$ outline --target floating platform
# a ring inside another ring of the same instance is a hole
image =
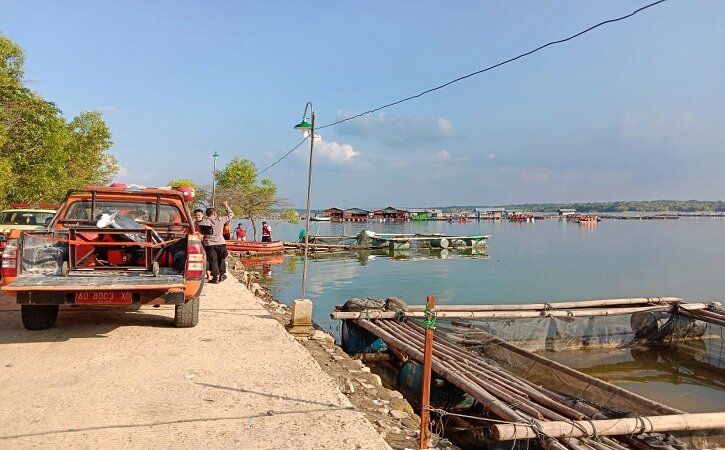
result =
[[[645,448],[718,448],[725,445],[725,412],[690,414],[593,377],[537,354],[535,350],[548,349],[552,338],[560,339],[565,349],[633,345],[686,345],[693,340],[708,341],[705,361],[715,361],[712,370],[718,371],[723,358],[723,332],[725,312],[718,303],[688,303],[677,297],[656,297],[516,305],[438,305],[435,312],[432,370],[438,392],[430,394],[440,406],[440,398],[450,398],[455,409],[465,405],[461,393],[477,401],[465,414],[473,418],[482,441],[476,445],[499,446],[496,442],[535,439],[541,448],[562,450]],[[343,335],[343,348],[352,334],[358,348],[384,349],[397,357],[406,366],[402,383],[415,383],[420,369],[408,363],[422,364],[425,330],[421,322],[425,315],[424,306],[408,306],[399,300],[353,299],[330,316],[344,321],[347,339]],[[412,393],[419,392],[418,385],[407,386]]]

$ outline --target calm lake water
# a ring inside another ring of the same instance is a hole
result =
[[[308,263],[307,297],[314,301],[314,319],[321,327],[338,335],[339,324],[328,317],[334,306],[354,297],[382,297],[397,296],[411,303],[425,304],[426,295],[436,295],[439,304],[521,303],[630,297],[678,296],[690,301],[725,301],[725,218],[682,218],[675,220],[606,220],[594,225],[581,225],[555,219],[547,219],[530,223],[514,223],[506,221],[378,223],[363,224],[311,222],[311,234],[329,235],[354,234],[363,229],[391,233],[443,233],[451,235],[492,234],[485,254],[457,251],[363,252],[313,256]],[[698,405],[698,398],[708,399],[700,409],[721,410],[725,402],[725,391],[721,382],[699,384],[694,377],[661,377],[672,370],[638,364],[627,351],[616,354],[601,355],[579,369],[596,369],[598,376],[632,389],[632,384],[649,385],[642,392],[665,401],[675,395],[681,397],[679,401]],[[282,264],[264,267],[263,283],[271,287],[276,298],[285,303],[299,297],[303,257],[287,256]],[[295,225],[273,223],[275,240],[295,241],[303,224]],[[679,384],[691,386],[676,394],[671,391]],[[621,378],[622,367],[626,367],[634,375]],[[611,378],[607,376],[608,361],[612,363]]]

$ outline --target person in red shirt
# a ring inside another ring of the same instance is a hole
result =
[[[235,231],[236,239],[238,241],[246,241],[246,231],[242,224],[240,223],[239,222],[238,226]]]
[[[262,238],[261,242],[271,242],[271,228],[264,220],[262,223]]]

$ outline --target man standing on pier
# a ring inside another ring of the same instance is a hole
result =
[[[228,201],[224,201],[222,204],[227,211],[227,215],[223,217],[219,217],[215,208],[211,207],[206,209],[206,217],[199,223],[200,228],[204,227],[211,232],[204,235],[203,244],[206,251],[209,268],[212,277],[209,283],[216,284],[226,279],[226,242],[223,235],[224,226],[232,220],[234,215]]]

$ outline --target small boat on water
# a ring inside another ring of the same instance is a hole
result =
[[[331,219],[329,216],[325,216],[317,215],[309,218],[312,221],[331,221]]]
[[[514,222],[533,222],[535,219],[533,214],[512,213],[514,214],[509,215],[508,220]]]
[[[226,241],[226,247],[228,251],[245,251],[263,253],[280,253],[284,251],[284,243],[281,241],[266,242],[250,241]]]
[[[598,216],[594,215],[583,214],[579,214],[571,220],[576,223],[583,224],[595,224],[601,220]]]

